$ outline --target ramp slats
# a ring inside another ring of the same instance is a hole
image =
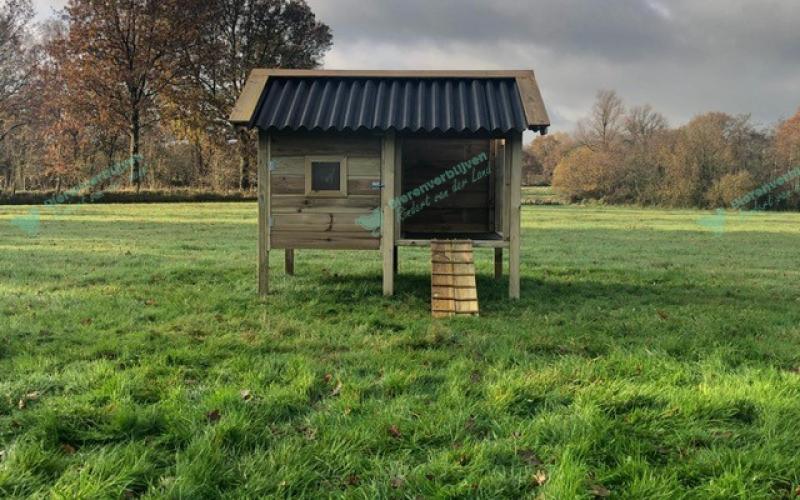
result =
[[[479,310],[475,274],[473,247],[472,242],[468,240],[431,240],[431,249],[432,280],[431,307],[433,317],[449,317],[457,315],[479,315]]]

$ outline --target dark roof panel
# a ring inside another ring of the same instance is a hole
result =
[[[478,132],[501,133],[526,130],[528,125],[519,89],[514,78],[360,78],[334,77],[271,77],[251,125],[266,130],[337,130],[393,130],[411,132]]]

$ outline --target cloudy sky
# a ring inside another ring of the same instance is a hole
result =
[[[716,110],[737,114],[750,113],[758,124],[766,125],[795,113],[800,103],[800,0],[360,0],[307,0],[319,17],[334,29],[334,47],[326,58],[326,69],[535,69],[555,130],[568,130],[587,112],[598,89],[616,89],[628,104],[649,103],[668,117],[673,125],[681,124],[698,112]],[[36,1],[42,15],[63,2]]]

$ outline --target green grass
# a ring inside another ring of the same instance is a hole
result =
[[[423,250],[402,249],[396,297],[381,297],[379,252],[297,252],[296,278],[282,273],[282,253],[272,252],[272,297],[257,299],[255,277],[256,237],[255,204],[237,204],[85,205],[69,215],[45,217],[38,237],[29,237],[8,222],[28,208],[0,208],[0,497],[112,498],[138,496],[150,498],[255,498],[267,496],[588,498],[603,493],[625,498],[789,498],[800,484],[800,270],[800,214],[764,214],[728,218],[725,235],[716,236],[697,224],[702,212],[566,207],[524,208],[522,301],[506,300],[506,283],[492,280],[490,252],[478,251],[481,318],[433,321],[429,317],[429,255]]]

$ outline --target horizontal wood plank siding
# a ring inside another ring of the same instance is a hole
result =
[[[272,210],[272,248],[323,249],[379,249],[381,239],[357,223],[358,217],[369,217],[380,205],[380,190],[376,187],[380,182],[381,154],[380,138],[370,134],[338,134],[297,133],[295,134],[274,134],[272,149],[273,168],[271,172],[272,184],[271,206]],[[318,197],[305,195],[305,157],[324,155],[347,157],[347,197]]]
[[[365,134],[337,134],[315,133],[277,133],[273,134],[275,146],[273,152],[273,157],[318,155],[371,157],[380,159],[381,151],[381,139],[379,135]]]

